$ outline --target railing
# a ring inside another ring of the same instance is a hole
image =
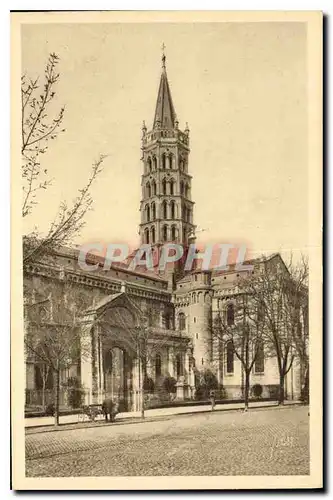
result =
[[[39,407],[43,409],[49,405],[54,404],[55,394],[53,389],[25,389],[25,403],[26,407]],[[71,405],[69,399],[69,393],[68,389],[61,388],[59,392],[59,406],[69,408]],[[82,394],[81,398],[83,402],[91,403],[90,399],[90,392],[84,389],[80,389]]]
[[[48,405],[54,403],[54,390],[45,389],[45,391],[36,389],[25,389],[25,402],[26,406],[46,407]],[[66,391],[60,389],[59,396],[59,402],[60,406],[65,406],[67,398]]]
[[[188,145],[189,141],[189,139],[188,135],[184,133],[177,129],[173,130],[169,129],[156,129],[156,130],[148,132],[143,138],[143,143],[145,144],[151,141],[157,140],[161,138],[179,138],[180,141],[187,145]]]

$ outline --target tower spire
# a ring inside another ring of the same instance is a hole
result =
[[[166,70],[166,65],[165,46],[163,42],[162,47],[162,70],[155,111],[155,114],[153,128],[156,129],[156,128],[173,129],[175,128],[176,115],[172,100],[171,93],[168,81]]]
[[[164,43],[162,47],[162,65],[153,128],[149,131],[143,123],[142,130],[142,160],[143,164],[142,185],[142,194],[140,206],[141,220],[139,232],[141,243],[150,244],[154,247],[153,257],[156,263],[161,250],[161,246],[166,242],[178,243],[187,248],[190,242],[194,240],[193,207],[194,203],[191,199],[191,179],[188,168],[188,159],[190,151],[188,126],[183,132],[179,127],[179,122],[174,109],[165,65]],[[179,261],[170,271],[173,277],[183,274],[183,261]]]

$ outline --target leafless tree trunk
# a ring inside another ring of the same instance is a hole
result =
[[[60,406],[60,371],[58,365],[57,367],[54,371],[55,386],[54,388],[55,392],[55,396],[54,398],[55,402],[54,407],[54,424],[55,426],[59,426]]]
[[[144,388],[144,384],[145,376],[143,368],[143,362],[141,354],[139,352],[139,380],[140,400],[141,418],[145,419],[145,405]]]
[[[40,366],[42,367],[41,371],[42,381],[42,405],[44,411],[46,407],[45,399],[46,385],[49,373],[49,371],[50,367],[44,363]]]
[[[212,330],[213,337],[220,340],[226,345],[231,342],[235,357],[240,361],[245,378],[243,390],[244,400],[244,411],[247,411],[249,407],[249,402],[250,382],[251,372],[258,355],[258,343],[262,341],[262,337],[256,325],[250,322],[249,313],[248,297],[243,294],[239,294],[238,299],[242,313],[240,318],[236,315],[234,324],[230,324],[221,317],[220,312],[215,319],[215,323]]]

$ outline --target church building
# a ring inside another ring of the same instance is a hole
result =
[[[55,304],[61,304],[80,315],[81,343],[81,354],[61,369],[61,387],[65,387],[69,378],[76,378],[84,389],[85,404],[100,403],[107,396],[121,400],[126,411],[137,411],[140,407],[140,390],[143,378],[148,381],[144,392],[151,393],[150,404],[158,406],[163,399],[163,381],[167,378],[175,380],[173,398],[179,401],[196,399],[200,374],[209,369],[226,399],[239,399],[243,397],[244,377],[242,366],[229,345],[213,338],[214,319],[220,314],[227,315],[228,323],[237,322],[237,305],[241,273],[233,265],[226,271],[201,270],[200,265],[188,272],[184,270],[184,259],[176,262],[164,272],[139,270],[131,270],[128,264],[112,264],[109,270],[103,269],[103,261],[90,256],[92,262],[99,263],[97,271],[83,271],[78,264],[78,251],[74,249],[60,248],[24,267],[25,335],[54,321]],[[195,243],[194,202],[192,198],[192,179],[189,159],[190,149],[190,133],[188,124],[181,130],[173,102],[167,75],[165,54],[162,57],[162,68],[155,112],[151,128],[142,127],[142,163],[140,217],[139,231],[141,244],[151,245],[156,263],[165,242],[183,245],[185,255],[190,244]],[[26,354],[26,406],[41,405],[43,391],[53,392],[52,373],[43,379],[45,368],[42,361],[27,349]],[[263,348],[253,368],[250,384],[262,386],[262,397],[274,397],[280,382],[276,359],[265,355]],[[300,374],[295,363],[286,377],[286,394],[288,398],[298,398],[300,391]],[[148,334],[144,364],[138,351],[140,345],[135,338],[140,326]],[[278,253],[270,257],[274,263],[282,261]],[[64,389],[60,404],[67,405]],[[33,320],[29,312],[33,307],[35,311]]]

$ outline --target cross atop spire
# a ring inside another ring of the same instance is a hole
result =
[[[167,77],[165,61],[166,61],[166,57],[164,52],[165,44],[163,43],[161,47],[162,49],[162,71],[159,88],[155,112],[154,123],[153,128],[161,128],[174,129],[176,119],[176,115],[173,104],[169,85]]]
[[[165,61],[166,61],[165,51],[164,51],[166,47],[164,43],[164,41],[161,47],[162,51],[162,69],[166,69]]]

